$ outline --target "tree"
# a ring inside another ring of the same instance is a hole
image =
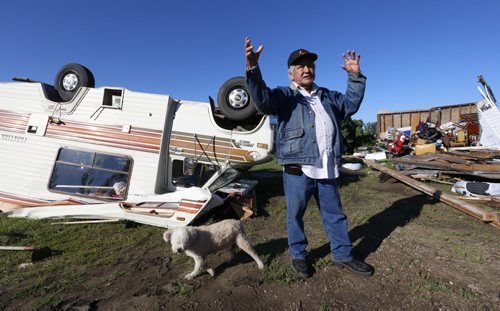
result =
[[[344,142],[344,153],[352,154],[358,147],[363,146],[370,146],[374,144],[376,140],[376,123],[374,122],[364,124],[362,120],[353,120],[352,118],[348,118],[342,121],[341,130],[342,137]]]

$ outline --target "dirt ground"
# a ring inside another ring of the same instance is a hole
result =
[[[113,309],[168,310],[381,310],[497,310],[500,303],[500,260],[499,231],[400,183],[380,182],[375,176],[342,179],[340,190],[345,210],[350,222],[350,235],[354,245],[355,255],[374,266],[375,274],[368,278],[356,276],[331,265],[329,246],[321,226],[321,222],[313,201],[306,215],[306,229],[310,244],[310,260],[315,268],[313,276],[306,280],[296,279],[290,269],[284,219],[285,209],[280,174],[255,174],[258,181],[259,215],[244,222],[247,234],[267,267],[261,271],[249,256],[240,251],[234,264],[226,265],[224,254],[213,255],[208,260],[215,268],[216,275],[212,278],[206,273],[190,281],[182,277],[193,269],[193,262],[184,255],[174,255],[162,241],[160,230],[154,240],[134,255],[134,249],[122,250],[130,254],[111,266],[75,267],[84,270],[82,281],[64,291],[57,309],[68,310],[109,310]],[[8,305],[7,309],[31,309],[34,305],[27,299],[17,299]],[[15,289],[2,289],[0,298],[15,294]],[[63,282],[54,273],[54,282]],[[109,283],[98,282],[104,278],[111,279]]]

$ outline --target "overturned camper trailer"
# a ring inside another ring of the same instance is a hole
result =
[[[225,109],[237,116],[240,111],[247,114],[248,122],[230,120],[226,117],[214,114],[214,104],[173,99],[167,95],[141,93],[118,87],[94,87],[93,73],[79,64],[68,64],[57,75],[54,85],[24,79],[0,84],[0,214],[15,217],[68,217],[94,219],[127,219],[141,223],[164,227],[185,226],[210,209],[223,203],[222,198],[215,194],[218,189],[237,179],[241,172],[256,164],[270,161],[273,144],[273,134],[268,116],[254,115],[252,104],[241,80],[228,80],[232,84],[223,86],[222,100],[228,101]]]

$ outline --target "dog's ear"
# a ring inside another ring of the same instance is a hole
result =
[[[197,229],[192,227],[187,227],[185,228],[186,232],[186,241],[187,245],[189,245],[196,240],[198,233]]]
[[[163,234],[163,239],[168,243],[170,242],[170,238],[172,234],[173,230],[174,229],[168,229],[170,230],[166,230]]]

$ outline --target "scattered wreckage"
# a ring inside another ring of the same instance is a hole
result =
[[[85,67],[78,64],[67,64],[59,71],[53,85],[24,78],[14,78],[15,82],[0,83],[0,193],[0,214],[12,217],[102,219],[119,219],[163,227],[185,226],[211,209],[224,203],[224,198],[235,192],[242,194],[256,183],[235,180],[251,166],[270,161],[273,145],[273,131],[268,117],[256,114],[241,77],[228,80],[220,89],[217,112],[213,100],[208,103],[174,99],[167,95],[136,92],[120,87],[95,87],[94,75]]]
[[[483,99],[476,103],[442,107],[433,109],[395,113],[383,112],[378,115],[378,126],[381,139],[377,152],[364,155],[365,164],[377,169],[474,217],[500,228],[500,212],[483,209],[462,201],[474,196],[476,201],[491,202],[493,207],[500,207],[500,112],[493,92],[482,76],[479,76],[480,89]],[[425,184],[418,182],[414,179],[448,184],[452,186],[451,191],[466,197],[446,194]],[[388,154],[396,170],[392,170],[378,165],[374,161],[387,159]],[[383,128],[386,132],[380,132]]]
[[[379,112],[377,116],[377,125],[379,138],[386,142],[390,152],[397,156],[408,154],[413,150],[417,155],[441,150],[446,151],[450,148],[481,146],[492,149],[500,149],[500,111],[496,103],[496,99],[491,89],[482,76],[479,76],[479,83],[483,86],[479,90],[484,98],[479,102],[432,108],[428,110],[417,110],[397,112]]]

